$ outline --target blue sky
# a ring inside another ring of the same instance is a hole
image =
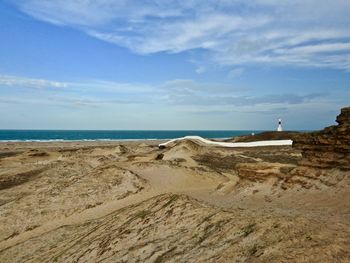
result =
[[[350,1],[340,0],[327,1],[323,0],[254,0],[250,1],[238,0],[149,0],[145,1],[127,0],[0,0],[0,128],[7,129],[224,129],[275,129],[277,118],[282,117],[286,129],[319,129],[332,124],[340,108],[350,104],[350,6]]]

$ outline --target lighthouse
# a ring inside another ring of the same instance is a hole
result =
[[[278,119],[278,125],[277,130],[278,132],[282,132],[283,131],[282,124],[282,120],[280,119]]]

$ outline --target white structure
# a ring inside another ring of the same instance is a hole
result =
[[[281,125],[282,121],[280,118],[278,121],[278,125],[277,130],[278,132],[282,132],[283,131],[282,124]]]
[[[277,146],[288,145],[292,145],[292,140],[273,140],[265,141],[243,142],[238,142],[234,143],[226,142],[220,142],[208,140],[198,136],[188,136],[184,137],[171,140],[167,142],[158,145],[160,149],[165,148],[169,145],[171,145],[179,141],[188,140],[194,141],[207,145],[215,146],[228,147],[234,148],[237,147],[249,147],[270,146]]]

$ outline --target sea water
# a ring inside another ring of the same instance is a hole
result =
[[[256,134],[262,131],[250,130],[0,130],[0,141],[93,141],[124,140],[145,140],[168,139],[172,139],[186,136],[195,135],[207,138],[229,138],[241,135],[246,135],[254,133]]]

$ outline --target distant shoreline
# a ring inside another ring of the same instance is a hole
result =
[[[29,139],[25,138],[21,139],[9,139],[7,138],[3,139],[4,135],[0,131],[0,144],[11,143],[40,143],[38,144],[47,143],[107,143],[142,142],[153,142],[157,143],[181,138],[189,136],[197,136],[214,141],[235,142],[249,142],[253,141],[276,140],[289,140],[301,132],[306,132],[304,131],[286,131],[282,132],[270,131],[227,131],[229,134],[223,133],[220,131],[212,131],[209,133],[201,131],[193,131],[189,134],[196,134],[194,135],[189,135],[184,131],[169,131],[162,134],[158,134],[160,138],[142,138],[141,135],[146,137],[154,134],[137,134],[140,138],[81,138],[77,139],[72,137],[62,138],[53,138],[45,139],[47,138],[39,139],[33,138]],[[78,133],[72,135],[85,137]],[[57,131],[52,135],[57,136]],[[126,135],[121,135],[117,133],[118,136],[124,136]],[[138,131],[132,131],[137,133]]]
[[[265,131],[255,130],[176,130],[167,130],[161,131],[155,130],[145,131],[141,130],[117,131],[103,131],[81,130],[0,130],[0,142],[63,142],[67,141],[74,142],[79,142],[83,141],[92,142],[99,142],[108,141],[112,142],[133,141],[169,140],[187,136],[200,136],[204,138],[215,139],[226,139],[244,135],[257,134]]]

